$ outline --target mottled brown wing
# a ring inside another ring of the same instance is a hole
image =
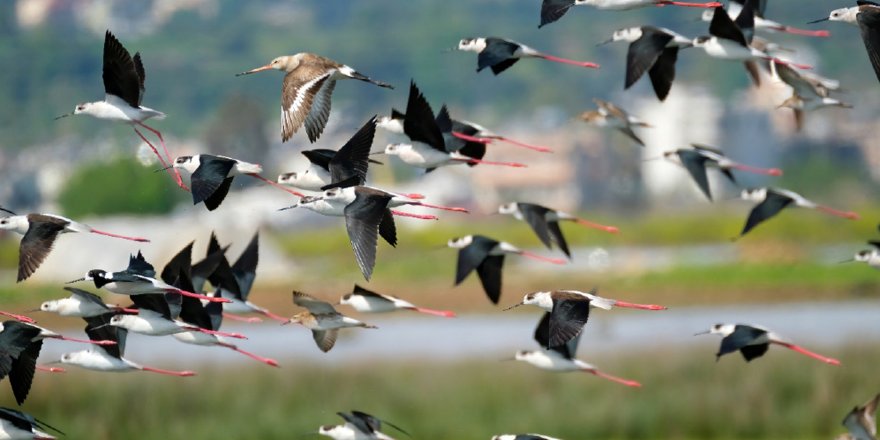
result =
[[[32,275],[45,259],[51,251],[54,242],[58,234],[64,229],[65,225],[54,222],[49,222],[31,221],[29,228],[22,239],[20,245],[19,267],[17,281],[23,281]]]
[[[329,330],[312,330],[313,338],[320,350],[324,352],[328,352],[335,344],[337,337],[338,333],[338,329],[333,329]]]
[[[337,313],[330,303],[318,299],[310,295],[295,290],[292,295],[294,304],[308,309],[311,313],[316,314]]]
[[[282,112],[281,116],[282,128],[282,141],[287,141],[306,122],[317,95],[329,80],[333,72],[321,66],[304,64],[286,75],[282,84]],[[326,105],[329,115],[329,94]]]

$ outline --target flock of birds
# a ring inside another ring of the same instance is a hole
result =
[[[0,378],[8,377],[16,402],[25,402],[36,371],[59,372],[64,364],[99,371],[144,371],[177,376],[193,376],[193,371],[174,371],[142,365],[124,357],[127,332],[156,336],[170,335],[184,343],[227,348],[276,368],[277,361],[242,350],[232,341],[245,336],[220,330],[223,318],[254,322],[260,318],[240,316],[258,314],[285,324],[299,324],[311,330],[316,346],[325,352],[333,348],[340,329],[376,327],[341,313],[333,306],[346,305],[363,314],[407,310],[448,318],[456,316],[452,311],[430,309],[393,296],[374,292],[357,285],[334,304],[295,290],[292,303],[305,309],[288,320],[248,300],[259,259],[259,238],[256,234],[234,263],[227,259],[225,247],[212,235],[203,259],[193,262],[193,242],[182,249],[158,273],[139,251],[122,271],[94,269],[75,281],[131,298],[130,307],[107,304],[98,294],[67,285],[68,297],[45,302],[37,310],[85,320],[88,339],[75,339],[36,325],[32,317],[0,311],[10,319],[0,324]],[[236,175],[249,175],[297,196],[299,201],[283,210],[302,207],[323,215],[343,217],[355,259],[365,279],[369,280],[376,262],[378,238],[397,246],[395,216],[430,220],[437,216],[408,213],[395,208],[414,206],[466,213],[467,209],[428,203],[423,195],[389,191],[366,185],[373,154],[383,153],[427,172],[451,165],[525,167],[520,163],[484,160],[488,145],[499,140],[543,153],[552,150],[501,136],[478,124],[452,118],[445,104],[436,112],[412,80],[404,113],[394,108],[389,116],[372,116],[340,149],[302,150],[310,165],[305,170],[283,173],[274,181],[263,177],[261,165],[207,153],[171,158],[161,133],[144,122],[165,115],[143,105],[145,71],[139,52],[132,56],[109,31],[105,35],[103,64],[104,100],[77,105],[72,113],[127,123],[152,150],[179,187],[192,193],[193,202],[214,211],[224,200]],[[670,30],[646,25],[617,30],[607,42],[628,41],[625,88],[629,88],[647,72],[658,99],[665,100],[672,86],[678,52],[689,47],[701,48],[711,57],[742,62],[757,83],[762,69],[791,86],[793,95],[780,106],[791,107],[800,126],[805,111],[846,104],[830,96],[840,84],[806,71],[805,66],[779,58],[779,46],[754,35],[757,30],[827,38],[828,32],[799,29],[764,18],[766,0],[732,0],[726,10],[718,2],[696,3],[662,0],[543,0],[540,27],[560,19],[572,6],[587,5],[602,9],[624,9],[667,5],[706,8],[702,18],[710,22],[709,35],[691,39]],[[530,304],[544,311],[533,334],[541,349],[518,351],[513,358],[550,371],[582,371],[630,387],[642,386],[639,382],[610,375],[574,356],[591,309],[629,308],[658,311],[667,307],[600,297],[593,291],[561,290],[531,292],[506,310]],[[285,71],[282,87],[281,140],[288,141],[303,127],[311,143],[320,138],[330,114],[332,94],[338,80],[353,79],[390,89],[391,85],[373,79],[344,64],[310,53],[297,53],[240,74],[247,75],[268,70]],[[9,215],[0,220],[0,228],[22,234],[17,281],[29,278],[49,254],[59,233],[82,232],[141,242],[148,239],[113,234],[55,214],[18,215],[2,207]],[[504,258],[510,254],[561,265],[567,260],[541,256],[488,236],[469,235],[449,240],[448,246],[459,251],[454,283],[460,284],[475,270],[490,302],[500,302]],[[716,357],[739,351],[747,362],[763,355],[772,343],[836,366],[840,361],[814,353],[759,325],[716,324],[704,332],[723,336]],[[498,207],[498,212],[526,222],[546,247],[558,247],[568,259],[573,258],[559,223],[570,222],[614,234],[617,229],[534,203],[512,202]],[[695,144],[663,153],[662,158],[683,167],[706,197],[713,200],[706,171],[714,167],[736,184],[734,170],[777,176],[783,171],[739,164],[714,147]],[[598,69],[597,64],[560,58],[505,38],[463,38],[455,49],[477,53],[477,73],[488,67],[496,76],[526,57]],[[768,188],[743,189],[741,197],[755,202],[740,236],[790,206],[810,208],[852,220],[858,215],[819,205],[788,189]],[[855,7],[835,10],[825,19],[858,24],[874,69],[880,78],[880,43],[876,30],[880,5],[860,0]],[[321,426],[316,432],[336,439],[392,439],[382,431],[383,420],[363,412],[338,413],[345,424]],[[640,146],[644,144],[633,129],[650,125],[609,102],[596,99],[597,109],[580,115],[588,124],[617,129]],[[17,410],[0,407],[0,438],[50,439],[55,428]],[[850,432],[841,438],[876,440],[875,414],[880,395],[852,410],[843,422]],[[64,354],[56,363],[36,364],[44,339],[62,339],[91,344],[88,349]],[[377,126],[406,140],[387,145],[381,152],[371,152]],[[871,241],[872,249],[857,253],[853,259],[880,268],[880,242]],[[553,440],[541,434],[501,434],[493,440]],[[163,152],[150,142],[140,128],[156,134]],[[190,174],[190,186],[185,184],[180,169]],[[383,423],[408,436],[406,431],[388,422]]]

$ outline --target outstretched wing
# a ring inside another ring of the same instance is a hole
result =
[[[138,108],[140,103],[142,82],[138,70],[143,70],[139,57],[137,66],[130,54],[108,29],[105,34],[103,57],[103,78],[105,93],[120,98],[134,108]]]
[[[359,187],[355,189],[356,199],[344,208],[344,213],[347,232],[358,264],[365,278],[369,280],[375,264],[378,237],[380,225],[385,217],[387,209],[391,196],[383,192],[363,187]]]
[[[193,204],[197,204],[207,200],[217,193],[221,193],[220,189],[225,187],[227,192],[232,178],[228,176],[235,164],[234,160],[228,158],[212,155],[202,154],[199,159],[200,163],[198,168],[193,173],[191,177]],[[225,191],[221,194],[225,197]]]
[[[340,187],[347,187],[365,184],[369,162],[369,155],[376,129],[376,116],[373,116],[352,137],[333,157],[328,164],[332,183],[321,188],[323,190]]]
[[[744,235],[760,223],[774,216],[794,201],[791,198],[768,190],[765,200],[754,207],[751,211],[744,227],[740,235]]]

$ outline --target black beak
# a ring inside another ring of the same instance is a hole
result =
[[[827,21],[831,20],[829,19],[831,18],[827,17],[825,18],[824,18],[808,22],[806,23],[809,24],[813,24],[822,22]]]
[[[609,39],[596,44],[596,47],[602,46],[613,42],[614,41],[613,38],[609,38]]]
[[[65,114],[55,117],[54,120],[58,120],[65,117],[71,116],[75,113],[69,113]]]
[[[174,165],[170,165],[163,168],[154,170],[154,172],[160,172],[165,171],[169,169],[174,167]]]

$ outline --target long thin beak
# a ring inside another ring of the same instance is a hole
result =
[[[710,329],[705,331],[699,332],[694,334],[694,336],[697,336],[711,333]]]
[[[613,42],[614,41],[613,38],[610,38],[606,40],[596,44],[596,47],[602,46]]]
[[[86,277],[82,277],[84,278],[81,278],[64,283],[67,284],[72,284],[78,282],[85,281],[87,280]]]
[[[837,264],[843,264],[853,262],[855,261],[855,258],[850,258],[845,260],[839,261],[838,260]]]
[[[62,362],[60,358],[59,359],[49,362],[45,362],[41,364],[43,365],[54,365],[61,364]]]
[[[55,117],[54,120],[58,120],[65,117],[71,116],[75,113],[72,112],[70,113],[65,114]]]
[[[282,211],[296,208],[300,205],[292,205],[290,206],[278,209],[278,211]]]
[[[824,18],[812,21],[807,22],[807,24],[813,24],[826,21],[828,21],[830,20],[829,16]]]
[[[522,303],[517,303],[513,305],[503,309],[502,311],[507,311],[513,309],[522,305],[524,304]]]
[[[367,155],[373,156],[371,155],[381,155],[386,153],[383,151],[379,151],[377,152],[372,152]]]
[[[264,66],[253,69],[245,72],[239,73],[235,75],[236,77],[250,74],[271,69],[272,69],[272,66],[273,65],[269,64]]]
[[[30,313],[39,312],[42,310],[38,308],[37,309],[33,309],[27,310],[23,313]]]
[[[288,325],[293,323],[293,321],[291,320],[286,320],[288,321],[281,322],[280,326],[281,325]]]
[[[458,47],[451,47],[449,48],[445,48],[440,51],[443,53],[447,53],[458,50]]]
[[[174,167],[174,165],[170,165],[163,168],[154,170],[154,172],[161,172],[169,169]]]
[[[93,327],[92,330],[97,329],[98,329],[110,326],[110,324],[108,323],[95,327]]]
[[[514,361],[517,359],[514,357],[508,357],[504,358],[498,360],[502,362],[509,361]]]

